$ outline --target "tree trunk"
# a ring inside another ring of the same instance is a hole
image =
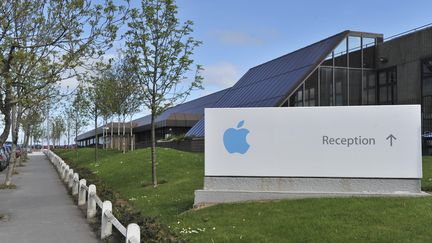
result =
[[[97,162],[98,158],[98,140],[97,125],[98,116],[97,113],[97,107],[95,107],[95,162]]]
[[[131,118],[130,123],[130,150],[132,151],[134,150],[133,145],[134,145],[133,136],[132,120],[132,116]]]
[[[125,123],[125,117],[123,117],[123,136],[122,141],[123,147],[122,145],[123,149],[123,154],[127,153],[126,152],[126,136],[125,138],[126,133],[124,132],[126,132]]]
[[[117,137],[118,135],[117,140],[117,148],[120,152],[120,115],[118,118],[118,128]]]
[[[11,113],[12,121],[11,119],[12,127],[12,145],[11,158],[5,180],[5,185],[9,186],[10,184],[11,186],[13,171],[14,173],[16,162],[16,143],[18,139],[17,126],[17,125],[16,104],[12,105],[12,115]]]
[[[156,168],[156,146],[155,129],[155,125],[154,120],[155,120],[153,112],[152,111],[151,120],[151,151],[152,169],[152,182],[154,187],[157,187],[157,183]]]
[[[4,116],[4,124],[3,131],[0,136],[0,146],[2,146],[9,136],[12,122],[11,119],[11,112],[12,106],[11,102],[12,98],[12,84],[13,82],[10,73],[10,67],[12,62],[13,56],[14,50],[15,52],[15,48],[13,45],[9,51],[9,55],[8,59],[4,60],[3,61],[3,69],[2,71],[6,88],[6,93],[4,103],[2,107],[0,107],[1,108],[1,112]]]
[[[102,139],[103,143],[102,146],[102,150],[106,149],[105,148],[105,125],[104,127],[105,123],[104,119],[103,118],[102,125]]]
[[[0,136],[0,146],[4,146],[3,145],[7,139],[10,133],[11,125],[11,121],[10,108],[9,110],[9,114],[4,114],[3,112],[4,118],[3,117],[4,122],[4,126],[2,134]]]
[[[25,128],[23,128],[24,132],[24,141],[22,149],[21,147],[22,152],[22,156],[21,154],[22,159],[20,161],[20,165],[22,164],[22,160],[26,160],[28,158],[27,149],[29,141],[29,140],[31,136],[30,132],[31,126],[30,124],[27,124]]]
[[[48,104],[47,115],[47,137],[46,135],[47,143],[47,149],[50,150],[50,141],[49,136],[50,138],[49,130],[50,132],[49,128],[50,124],[49,123],[49,106]]]
[[[106,118],[105,121],[103,130],[104,132],[104,140],[103,138],[104,144],[104,149],[107,150],[107,136],[108,130],[106,129],[107,127],[108,122],[108,118]]]
[[[75,147],[76,158],[78,161],[78,145],[77,136],[78,138],[79,123],[78,125],[79,119],[77,114],[75,122],[75,142],[76,146]]]
[[[70,124],[69,126],[70,122],[69,120],[68,123],[67,133],[68,145],[68,149],[70,145],[70,136],[71,136],[70,132],[71,128],[70,130]],[[70,119],[69,117],[68,119]]]
[[[113,133],[115,131],[113,131],[114,129],[113,116],[111,119],[111,134],[110,145],[111,149],[114,149]]]

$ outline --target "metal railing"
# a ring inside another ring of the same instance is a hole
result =
[[[102,201],[96,193],[96,186],[92,184],[88,186],[85,179],[79,179],[79,175],[72,170],[58,155],[49,150],[44,150],[44,154],[48,157],[51,162],[56,168],[60,177],[70,190],[72,195],[78,198],[78,206],[83,206],[87,205],[87,219],[93,219],[96,215],[98,206],[101,210],[101,233],[100,238],[104,239],[111,235],[112,235],[112,225],[125,237],[126,243],[140,243],[140,229],[138,225],[134,223],[129,224],[126,228],[112,213],[112,203],[109,201]]]

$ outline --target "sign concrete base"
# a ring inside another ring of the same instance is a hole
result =
[[[427,196],[430,195],[421,191],[421,183],[420,179],[407,179],[365,178],[286,178],[280,177],[276,178],[244,177],[210,177],[206,176],[204,180],[204,190],[195,190],[195,200],[194,205],[198,207],[207,204],[225,203],[258,200],[295,199],[306,198],[329,197],[346,197],[361,196],[372,197],[389,196],[393,197],[408,196]]]

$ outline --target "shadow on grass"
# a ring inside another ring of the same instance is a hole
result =
[[[141,187],[149,187],[149,186],[153,187],[153,183],[149,181],[141,181],[140,183]],[[158,181],[158,185],[166,184],[168,181],[163,179]]]

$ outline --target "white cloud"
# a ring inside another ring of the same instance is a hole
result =
[[[98,59],[89,59],[84,62],[85,66],[81,66],[76,68],[76,73],[81,74],[83,74],[87,72],[92,72],[90,68],[95,65],[96,62],[101,62],[108,63],[108,62],[111,58],[115,59],[119,56],[116,54],[111,53],[107,53],[103,55]],[[63,79],[57,83],[59,86],[61,92],[70,92],[76,89],[79,83],[76,76],[72,76],[74,77]],[[72,74],[72,70],[71,73],[65,74],[66,77]]]
[[[240,72],[236,66],[230,63],[223,62],[225,63],[220,63],[212,65],[204,66],[204,70],[202,73],[204,86],[211,85],[216,86],[220,88],[226,88],[230,87],[238,81]]]
[[[59,84],[62,92],[63,91],[68,91],[75,90],[79,83],[77,79],[74,77],[72,78],[66,79],[59,82]]]

